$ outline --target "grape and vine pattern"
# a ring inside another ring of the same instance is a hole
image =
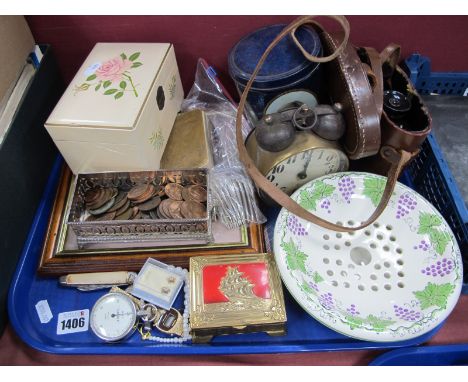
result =
[[[349,176],[344,176],[339,180],[338,185],[339,190],[342,196],[348,204],[351,202],[351,198],[354,193],[354,191],[356,187],[356,185],[353,179]]]
[[[452,260],[445,258],[432,264],[421,270],[422,273],[428,276],[437,277],[443,277],[446,275],[450,274],[454,269],[454,264]]]
[[[327,184],[322,181],[316,181],[312,190],[308,189],[305,189],[300,192],[300,197],[299,204],[307,210],[311,211],[315,211],[317,207],[317,203],[321,200],[327,198],[331,196],[335,190],[334,186]]]
[[[413,210],[416,208],[417,203],[415,199],[408,193],[405,193],[401,195],[400,196],[397,203],[397,207],[396,218],[399,219],[407,215]]]
[[[328,292],[319,296],[319,301],[322,306],[326,309],[328,310],[332,310],[334,307],[334,301],[332,293]]]
[[[411,310],[397,305],[393,305],[395,316],[402,319],[402,320],[414,322],[420,320],[422,316],[421,312],[415,310]]]
[[[438,215],[425,212],[421,212],[419,216],[419,227],[417,233],[424,235],[429,235],[429,240],[436,253],[440,255],[443,255],[447,246],[452,240],[451,235],[447,232],[439,228],[443,223],[442,219]]]
[[[309,234],[308,233],[304,226],[300,223],[298,218],[294,215],[290,215],[288,219],[288,221],[287,225],[290,231],[295,235],[301,236],[305,236]]]

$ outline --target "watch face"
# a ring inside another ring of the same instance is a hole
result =
[[[334,149],[322,148],[318,148],[305,151],[295,154],[276,164],[266,175],[267,179],[277,186],[288,195],[292,194],[295,190],[309,181],[321,176],[328,174],[347,170],[349,164],[348,159],[342,151]]]
[[[133,329],[136,319],[136,309],[134,304],[130,298],[120,293],[110,293],[98,299],[92,310],[90,320],[92,330],[100,338],[107,341],[117,341],[127,336]]]

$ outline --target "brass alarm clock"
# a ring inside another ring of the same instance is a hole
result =
[[[345,127],[340,105],[317,105],[313,109],[303,104],[299,106],[291,105],[277,113],[266,115],[257,124],[255,129],[246,140],[246,149],[261,173],[276,186],[289,195],[305,183],[324,175],[348,170],[349,164],[348,158],[337,140],[343,135]]]

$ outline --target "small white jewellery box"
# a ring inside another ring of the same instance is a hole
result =
[[[97,43],[68,87],[44,125],[74,174],[114,171],[139,171],[159,169],[160,160],[184,96],[173,45],[168,43]]]

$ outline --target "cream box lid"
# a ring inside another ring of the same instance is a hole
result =
[[[126,129],[133,129],[143,105],[164,60],[171,47],[170,43],[97,43],[86,59],[47,120],[46,125],[73,125],[87,127],[104,127]]]

